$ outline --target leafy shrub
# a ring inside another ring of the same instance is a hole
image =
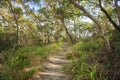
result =
[[[0,52],[4,50],[8,50],[9,48],[13,47],[13,43],[14,45],[16,40],[15,37],[15,32],[11,31],[10,33],[10,28],[6,27],[8,28],[4,27],[1,27],[0,30]]]
[[[8,60],[4,61],[1,71],[1,75],[2,75],[0,80],[25,80],[31,77],[32,77],[32,76],[36,71],[41,70],[41,66],[40,65],[41,61],[45,60],[50,54],[51,56],[51,50],[52,52],[60,49],[61,43],[57,44],[53,44],[46,46],[35,46],[21,47],[16,50],[13,54],[8,53],[10,52],[6,53],[7,59]],[[31,70],[27,71],[24,69],[26,69],[28,68]]]
[[[73,75],[73,80],[85,80],[83,79],[88,80],[96,80],[96,75],[97,77],[96,72],[97,74],[96,63],[95,65],[96,61],[97,51],[101,48],[102,44],[100,45],[90,40],[91,41],[82,41],[76,44],[72,47],[73,49],[71,53],[68,53],[67,57],[70,59],[72,59],[72,62],[68,65],[65,66],[65,72],[70,73]]]
[[[116,32],[112,31],[114,32],[108,36],[110,38],[111,48],[112,48],[112,52],[104,52],[106,51],[102,48],[104,48],[104,44],[103,44],[104,42],[99,38],[95,40],[96,39],[92,39],[81,41],[73,46],[72,49],[73,49],[72,52],[70,52],[67,56],[68,58],[72,60],[72,62],[68,65],[65,66],[65,72],[67,73],[71,73],[73,76],[73,80],[85,80],[83,79],[88,80],[119,80],[120,78],[120,71],[119,73],[120,69],[120,35]]]
[[[116,51],[120,51],[120,36],[118,32],[114,31],[112,31],[112,35],[110,37],[110,41],[112,49]]]

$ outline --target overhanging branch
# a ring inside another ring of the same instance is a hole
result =
[[[108,12],[104,9],[102,5],[101,0],[99,0],[99,6],[101,10],[106,16],[110,22],[114,27],[114,28],[120,32],[120,28],[119,25],[116,24],[110,16]]]

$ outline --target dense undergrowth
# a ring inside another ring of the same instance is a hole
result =
[[[43,62],[47,57],[51,55],[57,50],[57,51],[60,50],[61,42],[56,44],[51,44],[47,46],[35,46],[21,47],[17,49],[14,53],[11,53],[7,51],[4,51],[0,54],[4,54],[4,60],[1,61],[1,69],[0,76],[1,74],[0,80],[26,80],[33,76],[34,73],[39,70],[42,70],[42,68],[40,64],[43,64],[40,62]]]
[[[73,80],[80,80],[78,79],[82,80],[86,79],[95,80],[93,79],[96,75],[96,63],[95,65],[96,61],[97,51],[102,45],[103,44],[99,45],[94,43],[96,42],[92,41],[84,41],[86,40],[82,41],[74,45],[72,49],[72,52],[68,53],[67,58],[71,59],[72,60],[70,64],[65,67],[65,69],[67,73],[71,73],[73,76]]]
[[[91,38],[86,39],[82,40],[78,43],[76,43],[76,44],[72,46],[72,51],[71,51],[67,54],[67,58],[71,60],[71,63],[68,63],[70,64],[65,66],[65,71],[67,74],[71,74],[72,76],[72,80],[120,80],[120,51],[119,53],[120,49],[120,46],[117,45],[120,45],[120,41],[119,43],[120,38],[118,37],[114,37],[112,36],[110,37],[111,41],[112,52],[106,52],[104,46],[104,44],[102,40],[98,38],[97,39]],[[118,36],[117,33],[116,36]],[[115,36],[114,33],[113,35]]]

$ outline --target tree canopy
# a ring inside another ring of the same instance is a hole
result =
[[[115,71],[120,69],[118,69],[113,66],[109,66],[116,61],[118,64],[116,63],[117,67],[119,67],[119,58],[118,60],[108,59],[114,56],[115,59],[118,52],[119,54],[120,46],[120,41],[119,43],[120,37],[120,6],[118,3],[119,0],[0,0],[0,52],[5,51],[7,51],[13,49],[13,53],[18,49],[21,47],[30,46],[43,46],[48,45],[54,43],[62,42],[66,42],[72,45],[74,45],[73,48],[75,48],[76,52],[73,49],[73,53],[72,56],[73,56],[79,60],[80,54],[78,54],[82,52],[86,54],[87,52],[91,54],[87,54],[89,55],[93,55],[90,53],[96,53],[96,51],[102,53],[103,53],[103,57],[107,57],[103,60],[108,63],[109,69],[113,67],[116,69],[112,70],[114,71],[114,78],[110,79],[112,77],[104,78],[107,80],[118,80],[118,75]],[[113,73],[108,71],[106,74],[110,73],[109,76]],[[105,54],[107,56],[104,56],[104,52],[105,53],[109,53],[110,54]],[[77,73],[78,75],[77,71],[72,73]],[[93,80],[98,80],[96,79],[90,79]],[[98,56],[101,57],[101,55]],[[111,62],[108,61],[110,60]],[[85,79],[80,79],[83,80]]]

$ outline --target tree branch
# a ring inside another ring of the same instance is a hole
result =
[[[119,25],[118,25],[113,21],[108,12],[104,9],[102,5],[101,0],[99,0],[99,6],[101,10],[106,16],[111,23],[114,27],[116,30],[120,32],[120,28]]]
[[[18,21],[14,13],[13,7],[9,0],[7,0],[7,1],[9,5],[10,11],[12,12],[14,20],[15,20],[16,28],[17,26],[16,38],[17,38],[16,43],[18,46],[19,42],[19,28]]]
[[[100,30],[101,27],[101,25],[97,20],[97,19],[92,16],[83,6],[78,4],[73,0],[69,0],[74,6],[83,11],[86,15],[87,16],[95,23],[96,23]]]
[[[118,4],[118,1],[116,0],[114,0],[116,9],[116,11],[118,18],[119,24],[120,26],[120,12]]]
[[[107,51],[111,51],[111,49],[109,41],[105,36],[101,29],[102,26],[96,18],[90,14],[91,13],[87,11],[83,6],[78,4],[78,3],[73,0],[69,0],[71,4],[72,4],[76,7],[81,10],[94,22],[97,26],[96,26],[100,35],[105,42],[105,46]]]

